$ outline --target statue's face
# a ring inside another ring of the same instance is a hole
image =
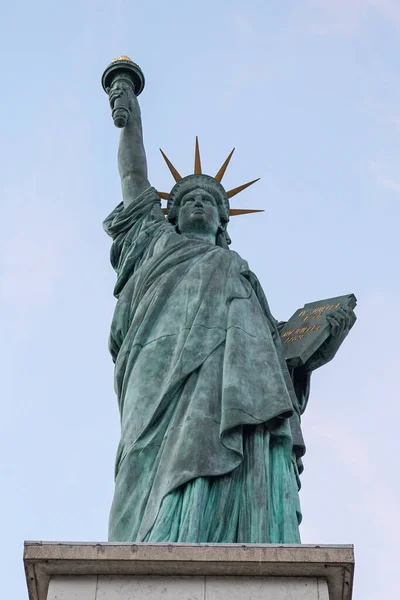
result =
[[[196,189],[186,194],[182,199],[178,215],[178,228],[181,233],[203,233],[217,235],[218,229],[220,222],[218,206],[216,201],[210,193],[200,188]]]

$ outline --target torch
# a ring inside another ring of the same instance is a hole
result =
[[[137,96],[143,91],[145,83],[144,75],[140,67],[136,64],[127,56],[121,56],[113,60],[103,73],[101,81],[104,90],[108,95],[112,86],[116,80],[122,80],[130,84],[136,96]],[[122,94],[121,97],[116,99],[112,112],[112,116],[115,126],[119,128],[124,128],[130,116],[129,109],[128,99],[126,94]]]

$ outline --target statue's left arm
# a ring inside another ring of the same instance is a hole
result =
[[[293,368],[289,365],[287,365],[293,383],[293,387],[296,395],[300,414],[303,414],[306,408],[310,394],[311,376],[312,370],[304,366]],[[276,326],[279,333],[286,323],[285,321],[276,322]]]
[[[331,361],[336,354],[344,339],[356,321],[356,317],[354,311],[349,307],[342,307],[325,315],[331,327],[330,335],[320,347],[308,360],[304,365],[296,368],[292,368],[288,365],[295,391],[299,404],[300,412],[303,413],[307,405],[310,389],[310,380],[312,372]],[[279,330],[285,323],[278,323]]]
[[[280,332],[285,323],[277,321],[271,313],[266,296],[258,279],[252,271],[245,269],[241,274],[248,280],[256,294],[262,308],[269,321],[273,337],[278,348],[281,348],[281,355],[282,365],[286,365],[288,370],[282,369],[285,371],[290,383],[289,374],[292,381],[296,398],[292,398],[294,406],[296,412],[302,414],[306,407],[308,401],[310,390],[310,386],[311,370],[303,367],[294,369],[287,365],[283,356],[283,352],[280,339]]]
[[[331,327],[330,335],[320,347],[309,359],[304,366],[305,369],[311,372],[331,361],[334,357],[345,338],[356,321],[356,317],[353,309],[347,306],[343,306],[326,314],[326,318]]]

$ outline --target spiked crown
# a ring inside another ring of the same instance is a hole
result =
[[[222,186],[221,181],[232,157],[235,148],[230,153],[215,176],[213,177],[202,173],[202,169],[198,139],[196,136],[195,148],[194,173],[183,178],[162,150],[159,149],[176,183],[170,193],[162,192],[158,192],[160,198],[167,200],[167,207],[163,209],[164,214],[168,214],[177,198],[188,191],[189,187],[201,187],[202,183],[208,187],[213,187],[217,192],[226,208],[227,215],[234,216],[264,211],[260,209],[231,209],[229,203],[229,199],[242,191],[259,180],[259,178],[227,191]]]

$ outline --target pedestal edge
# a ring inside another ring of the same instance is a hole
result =
[[[24,543],[24,564],[30,600],[46,600],[48,585],[51,576],[58,575],[80,576],[87,575],[132,575],[170,575],[294,577],[324,577],[328,583],[330,600],[351,600],[354,571],[354,549],[352,545],[310,545],[236,544],[180,544],[112,543],[86,543],[29,541]]]

